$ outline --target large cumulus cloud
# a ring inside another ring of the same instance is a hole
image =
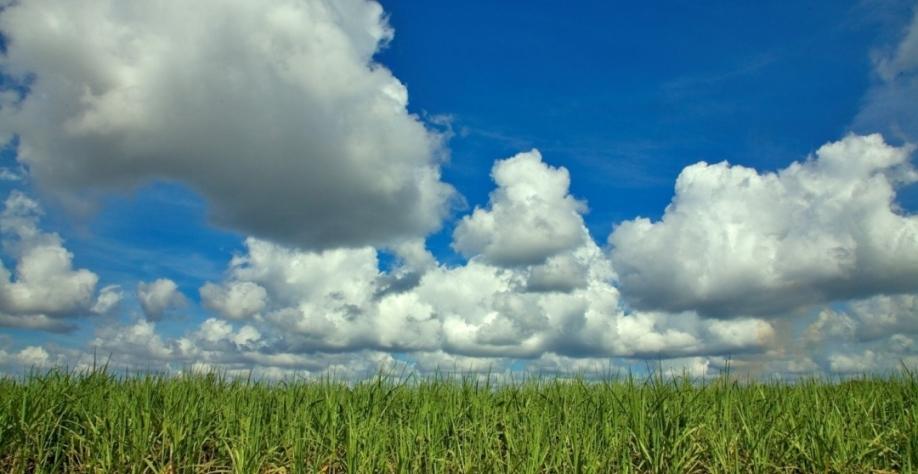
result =
[[[245,233],[303,248],[396,244],[425,234],[438,227],[454,190],[440,181],[441,138],[406,111],[407,89],[384,67],[373,61],[373,55],[393,36],[378,3],[363,0],[179,1],[152,2],[29,0],[9,5],[0,16],[0,29],[9,42],[0,67],[29,90],[23,97],[20,89],[5,90],[0,108],[0,136],[19,135],[19,157],[43,190],[75,209],[88,209],[101,191],[134,187],[153,179],[177,180],[190,186],[206,197],[213,222]]]
[[[636,357],[736,353],[762,350],[773,341],[773,328],[766,322],[751,318],[728,321],[706,320],[693,313],[629,312],[614,284],[615,274],[606,254],[590,239],[582,219],[583,205],[570,195],[567,170],[548,166],[535,151],[497,162],[493,175],[497,186],[488,210],[478,209],[459,226],[469,226],[455,235],[457,242],[476,232],[485,245],[463,245],[470,261],[457,267],[439,264],[417,243],[401,248],[402,266],[383,272],[374,248],[337,249],[318,252],[295,249],[254,238],[246,239],[246,251],[231,260],[225,281],[205,284],[200,291],[205,306],[224,318],[254,324],[268,343],[263,350],[281,353],[338,353],[365,350],[416,353],[422,365],[437,361],[467,365],[469,357],[499,358],[538,358],[550,353],[566,357]],[[516,259],[510,246],[522,225],[536,235],[526,235],[526,259]],[[529,223],[544,217],[541,226]],[[479,225],[487,219],[497,225]],[[569,233],[571,240],[556,238]],[[230,298],[239,304],[223,304]]]
[[[608,239],[613,247],[611,255],[625,296],[637,307],[674,311],[693,310],[720,317],[782,314],[806,305],[888,293],[892,294],[918,290],[918,217],[901,212],[895,201],[897,187],[918,179],[909,162],[912,147],[891,147],[878,135],[862,136],[850,135],[839,141],[824,145],[805,162],[797,162],[775,173],[761,173],[739,165],[699,163],[686,168],[677,179],[673,200],[658,223],[642,217],[619,224]]]

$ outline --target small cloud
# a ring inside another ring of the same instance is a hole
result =
[[[175,282],[169,279],[161,278],[150,283],[140,282],[137,288],[137,297],[146,318],[150,321],[159,321],[171,310],[182,308],[187,304],[187,300],[179,290]]]
[[[23,175],[9,168],[5,167],[0,167],[0,181],[8,181],[12,182],[19,181],[23,179]]]

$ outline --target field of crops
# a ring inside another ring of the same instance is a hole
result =
[[[198,472],[278,473],[291,472],[750,472],[918,472],[918,377],[907,375],[836,382],[813,380],[795,383],[739,383],[721,379],[702,383],[684,378],[621,378],[605,381],[530,379],[522,382],[497,384],[476,378],[382,378],[357,384],[325,382],[271,383],[229,379],[213,375],[178,377],[150,376],[118,377],[102,372],[81,375],[53,372],[0,381],[0,472],[157,472],[161,473]]]

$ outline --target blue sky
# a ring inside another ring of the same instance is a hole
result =
[[[493,160],[532,147],[542,150],[550,163],[563,164],[576,177],[571,189],[590,203],[591,212],[586,219],[592,230],[605,234],[615,222],[640,215],[658,217],[672,196],[673,181],[683,167],[698,161],[728,161],[765,170],[776,170],[849,131],[872,79],[871,51],[881,48],[907,26],[911,6],[907,2],[880,7],[858,2],[810,2],[795,9],[779,4],[701,6],[693,2],[675,2],[665,5],[618,5],[609,2],[572,7],[554,2],[530,2],[525,6],[474,1],[448,4],[385,1],[397,38],[377,56],[410,88],[409,109],[419,113],[450,115],[457,136],[451,140],[452,162],[443,169],[448,181],[457,185],[472,205],[485,202],[491,185],[485,171]]]
[[[606,362],[625,368],[655,358],[673,368],[715,373],[729,356],[759,374],[840,373],[887,370],[899,361],[918,362],[918,286],[906,281],[918,275],[918,193],[910,143],[918,143],[918,6],[906,1],[767,3],[562,4],[557,2],[449,2],[274,0],[257,5],[208,2],[189,10],[180,2],[126,7],[100,0],[77,12],[64,0],[7,2],[0,15],[3,46],[0,138],[10,140],[1,161],[11,178],[0,182],[7,210],[3,264],[10,273],[0,307],[0,367],[78,363],[94,351],[108,353],[118,364],[180,370],[197,365],[233,371],[254,368],[273,376],[345,367],[356,372],[389,363],[408,363],[421,372],[437,365],[571,371]],[[32,277],[16,270],[32,262],[46,270]],[[72,254],[72,262],[49,264],[61,250]],[[100,306],[106,287],[119,302]]]

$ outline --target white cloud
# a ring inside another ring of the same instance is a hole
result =
[[[407,90],[386,68],[373,61],[373,56],[393,35],[379,4],[362,0],[274,0],[259,2],[206,0],[194,2],[125,3],[117,0],[35,0],[11,5],[0,14],[0,28],[9,42],[0,66],[15,78],[35,74],[29,93],[18,106],[11,102],[0,109],[0,135],[19,134],[18,160],[27,165],[40,187],[75,210],[87,210],[104,191],[131,188],[154,179],[176,180],[192,187],[207,199],[213,222],[256,236],[305,248],[398,244],[438,229],[454,190],[440,181],[441,138],[406,111]]]
[[[253,374],[260,378],[311,377],[331,376],[343,379],[357,379],[369,377],[398,363],[390,354],[376,351],[356,351],[338,354],[318,353],[308,354],[285,351],[280,347],[271,345],[257,329],[248,324],[237,328],[227,321],[209,318],[183,336],[176,338],[163,337],[156,331],[156,323],[140,319],[128,325],[114,325],[99,329],[90,345],[91,351],[69,354],[68,358],[82,368],[90,367],[93,353],[111,355],[105,362],[113,369],[162,370],[173,373],[218,371],[227,375],[246,377]],[[0,350],[0,366],[4,353]]]
[[[23,366],[34,367],[43,367],[49,364],[51,357],[47,351],[44,348],[36,346],[29,346],[22,350],[17,355],[17,362]]]
[[[119,285],[108,285],[100,290],[95,303],[91,309],[92,312],[98,314],[107,314],[113,311],[123,299],[123,293]]]
[[[420,352],[413,354],[414,363],[413,368],[420,373],[429,374],[437,373],[441,374],[460,373],[464,374],[473,373],[498,373],[504,371],[510,362],[506,359],[496,358],[459,356],[440,351]]]
[[[10,368],[21,371],[27,371],[37,369],[49,368],[62,363],[62,358],[51,354],[46,348],[39,346],[27,346],[18,351],[9,352],[3,348],[0,348],[0,368]]]
[[[604,367],[625,367],[646,358],[670,359],[661,366],[672,375],[686,370],[693,376],[722,372],[725,357],[735,357],[744,370],[761,374],[799,374],[821,368],[832,371],[890,368],[885,359],[912,361],[913,299],[907,294],[874,297],[825,312],[803,335],[805,345],[795,346],[782,321],[739,315],[729,319],[710,319],[691,309],[676,311],[636,309],[618,293],[616,271],[609,256],[587,234],[564,175],[563,186],[551,186],[562,199],[516,201],[514,216],[569,214],[585,238],[547,253],[529,263],[494,260],[494,247],[483,246],[460,266],[438,264],[420,239],[393,246],[398,259],[391,270],[382,271],[376,249],[369,247],[315,251],[301,250],[255,238],[245,239],[246,250],[231,260],[223,281],[204,284],[200,290],[202,305],[224,320],[211,317],[179,338],[161,336],[150,319],[100,329],[89,348],[113,356],[117,363],[132,368],[215,369],[242,374],[251,368],[271,377],[336,372],[350,376],[369,375],[387,364],[423,371],[459,368],[478,372],[507,371],[522,357],[526,368],[561,373],[596,372]],[[698,212],[704,195],[715,209],[699,220],[712,228],[727,219],[753,238],[772,238],[760,222],[747,223],[729,216],[744,215],[720,201],[733,200],[757,210],[757,201],[735,190],[744,186],[759,189],[774,210],[774,214],[751,213],[774,227],[808,224],[798,237],[781,245],[825,244],[819,239],[830,231],[843,242],[853,239],[867,258],[867,270],[909,268],[909,218],[892,211],[893,182],[909,176],[901,150],[888,147],[874,137],[819,150],[817,158],[770,176],[719,164],[712,193],[681,193],[665,218],[679,212]],[[4,228],[28,238],[8,241],[8,253],[27,252],[33,242],[58,242],[33,225],[38,205],[25,199],[14,204]],[[179,293],[173,281],[162,280],[138,286],[138,299],[151,320],[172,308]],[[538,161],[524,174],[557,183],[561,172]],[[93,307],[99,309],[116,303],[116,286],[102,290]],[[817,265],[797,257],[800,268],[776,267],[803,276]],[[882,239],[901,224],[900,248]],[[779,219],[789,208],[792,216],[807,211],[808,221],[794,216],[789,224]],[[695,180],[709,179],[709,167],[697,167]],[[503,198],[493,199],[488,213],[498,214]],[[494,196],[516,181],[499,179]],[[497,225],[490,239],[499,242],[506,227]],[[685,278],[678,267],[670,267],[670,277]],[[861,219],[870,222],[878,231],[870,235]],[[407,352],[406,361],[396,361],[392,353]],[[719,263],[727,268],[734,262],[726,255]],[[667,251],[654,254],[666,264]],[[746,298],[760,298],[747,287]],[[854,214],[843,219],[841,209]],[[49,349],[53,361],[61,358]]]
[[[37,202],[18,191],[12,191],[6,200],[0,219],[0,232],[3,238],[3,247],[7,254],[17,261],[12,271],[0,261],[0,325],[54,331],[67,331],[75,326],[68,320],[75,316],[91,313],[97,305],[105,306],[114,298],[110,293],[104,291],[99,300],[94,300],[95,289],[98,279],[97,275],[87,269],[74,269],[72,264],[73,256],[63,245],[62,239],[55,233],[45,233],[37,226],[42,211]]]
[[[708,377],[720,373],[711,367],[711,361],[705,357],[691,357],[687,358],[680,358],[670,359],[662,362],[660,369],[663,372],[660,374],[666,378],[677,378],[686,377],[695,378]]]
[[[804,334],[805,339],[811,343],[819,343],[828,340],[836,339],[845,340],[852,339],[857,328],[857,323],[852,318],[845,314],[828,309],[824,309],[818,313],[817,320],[809,325]]]
[[[577,209],[577,201],[568,194],[566,172],[546,166],[531,153],[500,162],[494,169],[501,170],[490,213],[503,216],[504,195],[532,196],[529,191],[512,191],[518,182],[503,175],[521,175],[533,181],[549,180],[546,186],[557,199],[520,199],[513,202],[514,216],[567,215],[583,237],[534,260],[535,264],[517,263],[508,267],[495,263],[494,247],[481,248],[482,254],[470,254],[467,264],[451,267],[437,264],[420,242],[399,250],[402,263],[386,273],[380,269],[376,251],[371,248],[330,250],[319,252],[297,250],[253,238],[246,239],[246,252],[231,259],[225,282],[205,284],[200,291],[205,304],[225,319],[246,319],[277,350],[295,353],[340,352],[367,350],[412,352],[419,355],[419,365],[478,356],[491,360],[517,357],[534,358],[552,352],[560,357],[609,356],[636,357],[758,352],[774,343],[774,331],[769,323],[752,317],[728,321],[706,320],[693,313],[633,312],[626,309],[614,285],[615,273],[606,254],[589,238]],[[240,300],[253,304],[221,305],[237,287]],[[513,230],[502,225],[494,228],[493,241],[505,239],[497,233]],[[226,307],[250,307],[229,315]]]
[[[562,375],[592,377],[618,376],[623,374],[623,368],[617,365],[609,358],[570,357],[560,356],[554,353],[546,353],[526,364],[526,370],[532,374],[547,375]]]
[[[857,323],[856,336],[863,341],[879,339],[898,333],[913,334],[918,334],[918,294],[906,294],[905,295],[879,296],[851,303],[849,311],[853,318]]]
[[[812,158],[771,174],[725,163],[691,165],[679,175],[674,200],[658,223],[643,218],[625,222],[612,231],[609,254],[597,247],[583,223],[586,204],[571,195],[568,170],[547,165],[536,149],[495,163],[491,175],[496,185],[487,204],[458,221],[452,246],[469,259],[465,265],[443,266],[424,246],[424,236],[440,225],[454,191],[439,179],[444,139],[407,111],[407,88],[372,58],[393,35],[377,2],[297,0],[126,3],[113,0],[31,0],[14,4],[0,12],[0,30],[10,41],[0,66],[15,81],[35,74],[27,97],[13,90],[0,91],[0,137],[20,136],[18,156],[44,191],[76,210],[89,210],[103,193],[133,188],[158,178],[182,182],[206,197],[214,222],[248,234],[245,253],[231,260],[225,280],[200,287],[201,303],[215,314],[179,338],[158,334],[155,321],[186,302],[173,280],[139,283],[136,295],[147,319],[101,328],[89,346],[133,368],[162,364],[174,371],[219,369],[241,374],[254,367],[275,378],[296,374],[373,374],[379,367],[408,364],[424,372],[450,367],[474,371],[507,370],[516,358],[526,358],[528,369],[567,373],[609,367],[611,358],[671,358],[662,365],[669,374],[707,375],[724,367],[721,356],[737,354],[746,369],[799,374],[822,368],[842,374],[889,368],[895,359],[913,365],[918,319],[918,219],[896,208],[896,188],[918,181],[907,147],[891,148],[877,135],[848,137],[820,148]],[[0,326],[55,330],[73,329],[73,315],[112,313],[123,297],[117,285],[96,290],[98,275],[74,266],[60,236],[39,229],[40,205],[14,191],[0,217],[4,251],[16,262],[12,270],[0,261]],[[858,130],[885,130],[904,140],[918,137],[914,96],[918,98],[918,12],[897,46],[876,59],[877,78],[853,127]],[[70,360],[85,364],[88,355],[30,345],[17,351],[0,350],[0,366],[43,366]],[[796,341],[787,341],[781,316],[831,302]],[[381,271],[376,248],[392,249],[398,260],[393,270]],[[2,167],[0,180],[18,180],[22,173]],[[408,352],[410,362],[396,361],[393,352]]]
[[[829,372],[841,374],[857,374],[882,371],[887,372],[899,370],[905,367],[911,370],[918,367],[918,348],[914,343],[914,338],[918,333],[918,296],[911,294],[889,296],[883,295],[834,305],[832,309],[823,309],[815,320],[802,333],[803,350],[808,357],[820,361],[823,368]]]
[[[146,365],[150,368],[154,368],[151,364],[157,361],[181,360],[179,349],[172,343],[164,340],[156,331],[155,322],[140,319],[128,326],[116,325],[107,326],[98,330],[95,338],[89,344],[90,348],[100,354],[111,355],[117,361],[122,364],[129,361],[134,365],[141,366]]]
[[[15,315],[0,313],[0,327],[13,327],[18,328],[63,333],[73,331],[77,327],[74,322],[67,319],[57,318],[53,318],[43,314],[33,314]]]
[[[875,80],[863,99],[861,109],[853,120],[852,129],[861,132],[884,132],[887,136],[914,143],[918,140],[918,108],[913,105],[918,102],[918,8],[915,8],[911,20],[906,27],[899,42],[893,47],[875,54],[874,62]]]
[[[137,298],[144,313],[147,319],[151,321],[157,321],[161,319],[171,310],[184,307],[187,303],[186,299],[178,289],[177,285],[173,280],[161,278],[149,283],[143,282],[139,282],[137,288]]]
[[[613,247],[611,256],[627,301],[639,307],[673,311],[692,310],[720,317],[781,314],[809,304],[881,294],[918,290],[918,217],[902,214],[894,203],[896,186],[918,179],[908,160],[912,148],[888,146],[879,135],[861,136],[850,135],[838,142],[826,144],[804,163],[796,162],[776,173],[761,173],[738,165],[700,163],[686,168],[677,179],[674,198],[659,223],[640,218],[619,224],[608,239]]]
[[[846,374],[865,374],[873,371],[877,369],[877,356],[872,350],[867,350],[862,353],[840,353],[829,356],[829,367],[832,372]]]
[[[826,309],[820,312],[818,319],[806,329],[807,340],[814,343],[829,341],[842,341],[869,342],[887,338],[894,335],[904,335],[918,334],[918,294],[903,294],[890,296],[884,295],[849,302],[844,309],[836,311]]]
[[[10,169],[6,167],[0,167],[0,181],[20,181],[24,178],[21,173]]]
[[[543,263],[547,259],[562,252],[579,246],[589,238],[583,224],[581,215],[586,209],[586,205],[569,194],[570,177],[566,168],[555,168],[544,164],[537,149],[495,163],[491,175],[498,188],[490,194],[489,209],[476,208],[472,214],[463,218],[454,231],[453,247],[467,257],[478,255],[492,263],[503,266],[526,265]]]
[[[890,54],[878,56],[875,64],[878,74],[885,80],[889,81],[894,80],[899,76],[908,72],[918,70],[918,11],[916,11],[912,18],[899,43]]]
[[[202,303],[207,308],[215,311],[225,318],[239,320],[248,318],[265,309],[267,292],[258,284],[247,281],[242,282],[234,282],[227,285],[215,285],[207,282],[199,291]]]

